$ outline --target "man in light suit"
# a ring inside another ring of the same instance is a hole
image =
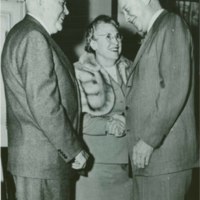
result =
[[[196,166],[198,158],[197,141],[195,126],[194,107],[194,76],[193,47],[191,35],[185,22],[178,16],[163,10],[158,0],[119,0],[120,6],[127,21],[135,26],[139,34],[146,35],[133,63],[127,85],[126,104],[126,110],[127,132],[130,138],[129,146],[132,157],[134,192],[135,197],[134,200],[183,200],[191,182],[192,169]]]
[[[65,200],[69,199],[70,193],[70,182],[71,166],[75,169],[80,169],[84,168],[88,155],[82,148],[81,143],[78,138],[80,110],[78,89],[73,67],[63,52],[53,40],[50,35],[62,30],[62,24],[65,17],[68,13],[65,0],[27,0],[26,3],[28,12],[24,19],[12,28],[8,35],[3,49],[2,58],[2,70],[5,86],[7,109],[8,141],[8,169],[13,176],[16,188],[16,198],[20,200],[49,200],[54,199]]]

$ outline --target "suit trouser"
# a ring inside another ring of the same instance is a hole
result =
[[[67,179],[62,180],[58,180],[40,179],[30,178],[15,176],[13,176],[15,184],[16,193],[15,194],[17,200],[69,200],[70,198],[70,180],[65,180]]]
[[[191,182],[192,174],[192,170],[184,170],[184,171],[168,174],[149,177],[141,176],[133,176],[133,180],[134,190],[133,195],[134,193],[134,200],[184,200],[185,196],[189,189]]]

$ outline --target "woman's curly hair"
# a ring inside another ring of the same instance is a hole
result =
[[[89,25],[86,31],[86,41],[85,50],[90,53],[94,53],[94,51],[91,46],[90,44],[92,39],[94,39],[94,34],[95,30],[99,24],[103,23],[112,24],[119,32],[119,23],[111,17],[106,15],[100,15],[94,19]]]

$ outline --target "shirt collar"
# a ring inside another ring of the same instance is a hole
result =
[[[28,12],[27,14],[31,16],[37,20],[44,28],[47,32],[51,35],[49,31],[45,25],[45,23],[43,23],[43,21],[39,19],[39,18],[32,14],[33,13]]]
[[[156,20],[164,10],[165,9],[159,9],[159,10],[155,12],[155,13],[152,17],[149,24],[147,31],[148,33]]]

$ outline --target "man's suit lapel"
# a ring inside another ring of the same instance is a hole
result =
[[[144,53],[144,52],[146,49],[146,48],[152,40],[156,34],[155,34],[161,21],[162,21],[163,16],[167,13],[167,11],[163,11],[159,17],[157,18],[149,32],[144,39],[142,44],[136,56],[130,71],[127,83],[127,87],[130,88],[132,85],[133,80],[132,80],[131,76],[132,77],[134,70],[139,61]]]
[[[150,33],[145,37],[141,46],[138,52],[132,65],[131,68],[127,82],[126,87],[126,96],[128,95],[132,87],[133,81],[133,74],[137,65],[137,64],[142,56],[152,37],[153,32],[152,34],[152,32]]]
[[[50,36],[50,40],[51,44],[54,48],[57,54],[58,54],[61,61],[63,65],[68,70],[70,75],[72,79],[73,80],[75,76],[74,70],[72,65],[64,53],[61,49],[51,37]]]

